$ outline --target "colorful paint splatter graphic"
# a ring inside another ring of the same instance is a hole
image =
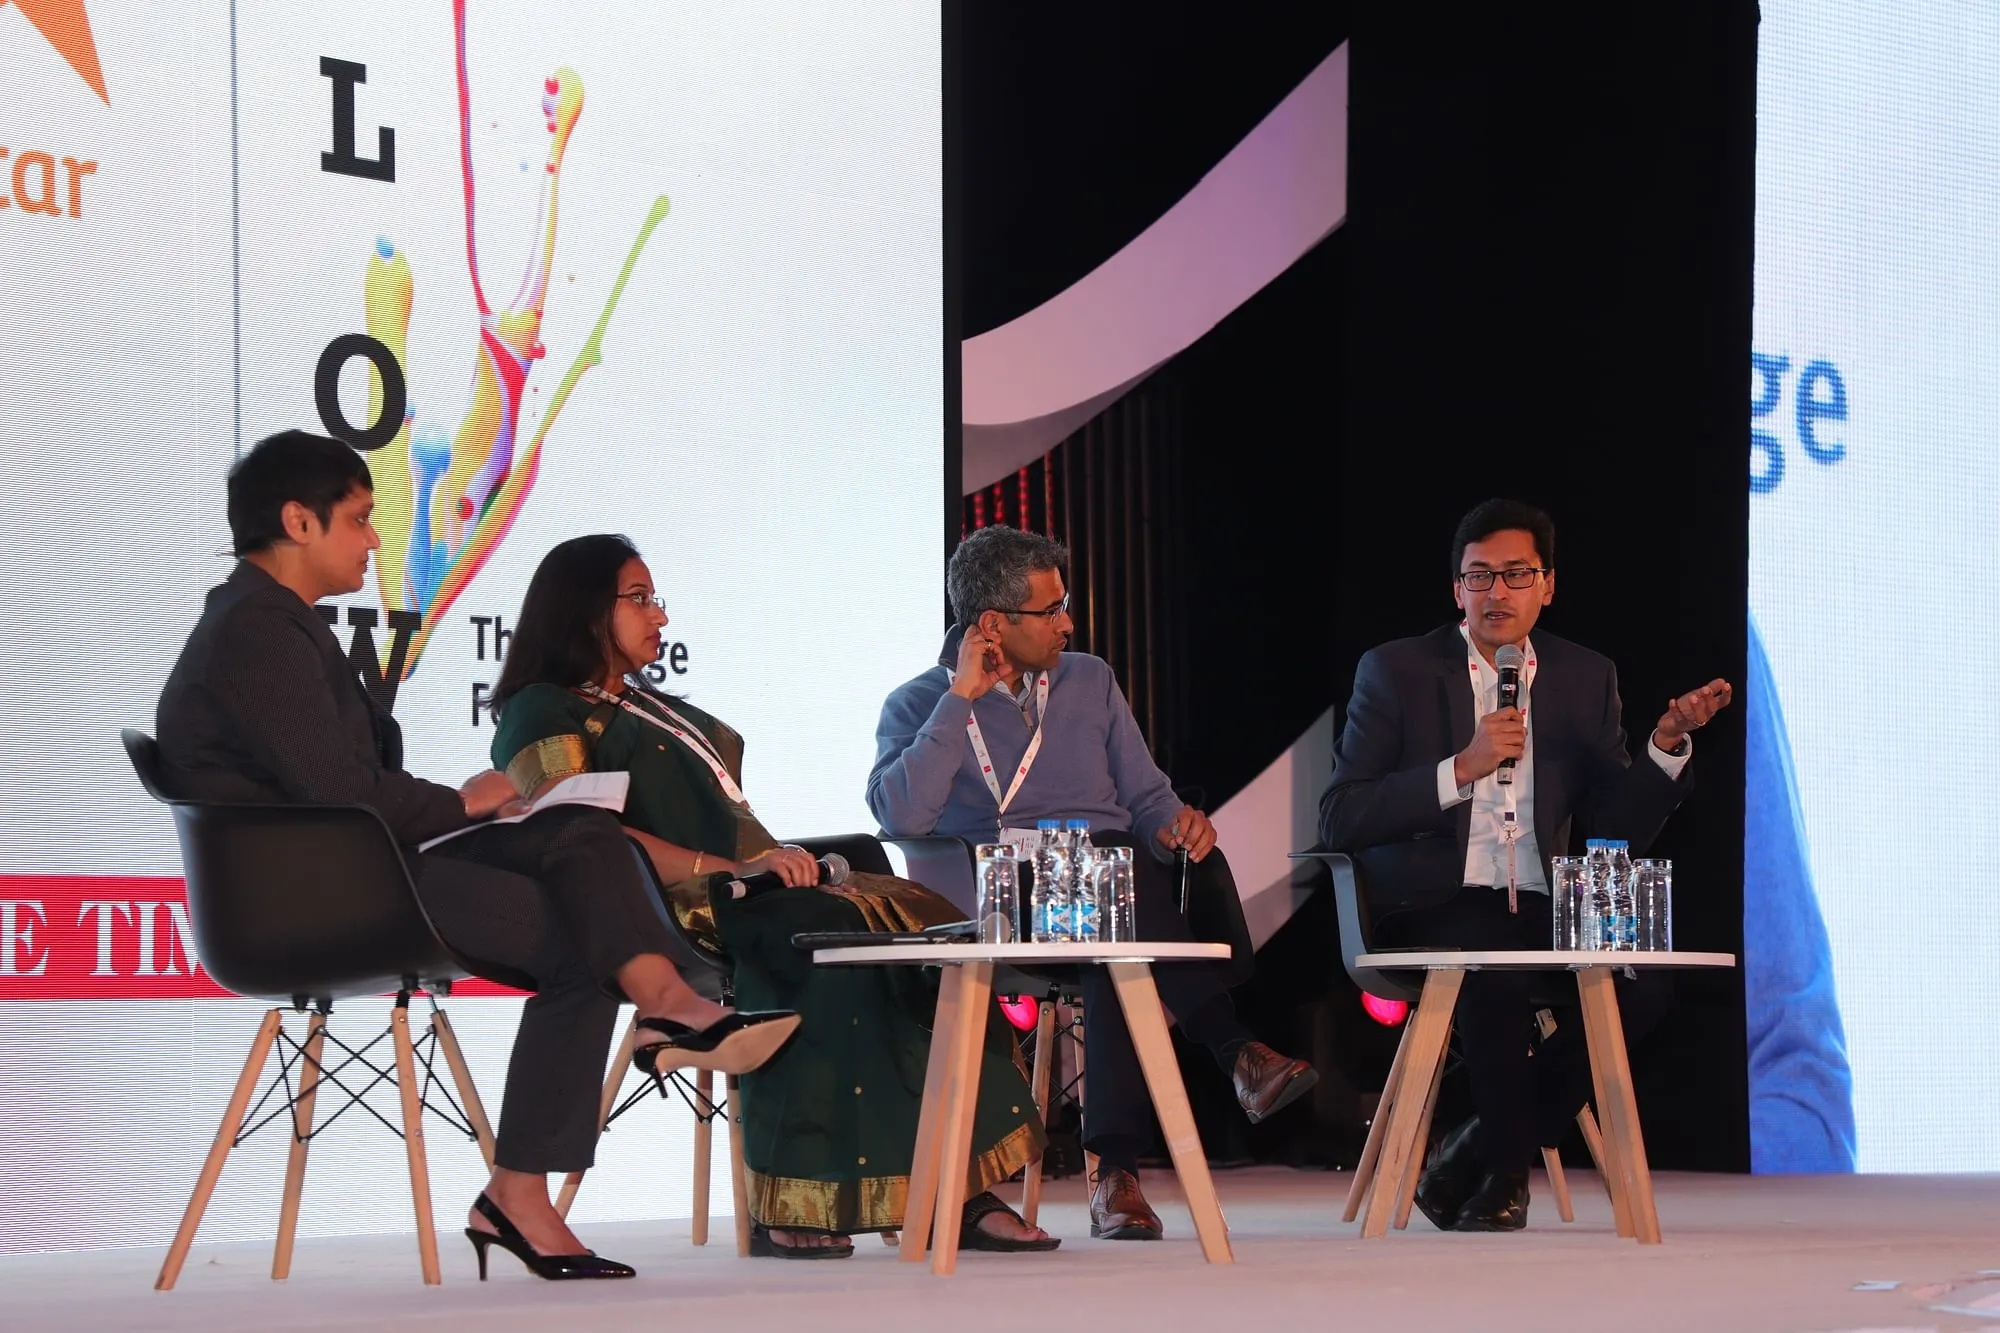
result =
[[[468,405],[454,426],[419,409],[414,392],[399,433],[369,460],[376,484],[374,519],[383,543],[374,563],[384,609],[418,611],[422,621],[410,644],[403,675],[413,674],[433,629],[503,540],[535,483],[545,439],[584,372],[601,363],[601,340],[642,250],[669,207],[666,196],[656,198],[640,228],[595,325],[525,442],[521,437],[521,418],[536,363],[546,356],[540,334],[555,254],[562,161],[585,102],[581,77],[566,66],[545,80],[541,104],[549,141],[531,250],[519,289],[502,309],[492,308],[482,282],[475,229],[475,196],[466,41],[466,0],[454,0],[456,63],[467,260],[477,311],[478,342]],[[407,348],[415,278],[407,256],[387,237],[380,237],[367,264],[365,283],[367,332],[391,349],[412,385],[417,379]],[[369,420],[378,417],[383,403],[380,377],[370,372]]]

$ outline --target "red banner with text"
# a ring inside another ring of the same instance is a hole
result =
[[[184,881],[177,877],[0,875],[0,1001],[51,1000],[140,1000],[215,998],[230,995],[201,969],[186,901]],[[456,995],[513,995],[519,991],[472,978],[453,987]]]

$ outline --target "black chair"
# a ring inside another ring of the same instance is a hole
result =
[[[1404,1002],[1414,1008],[1420,999],[1424,976],[1422,970],[1383,969],[1359,965],[1358,958],[1374,953],[1373,917],[1360,869],[1350,856],[1316,849],[1292,855],[1294,859],[1317,861],[1330,873],[1336,908],[1343,966],[1359,989],[1379,998]],[[1355,1221],[1372,1187],[1391,1110],[1400,1093],[1410,1029],[1406,1022],[1345,1202],[1343,1221]],[[1573,1222],[1573,1211],[1560,1156],[1554,1148],[1543,1148],[1543,1159],[1562,1222]],[[1602,1176],[1601,1138],[1593,1111],[1587,1104],[1576,1119]],[[1417,1145],[1426,1145],[1445,1067],[1442,1060],[1425,1099]],[[1407,1224],[1421,1162],[1413,1160],[1398,1202],[1395,1223],[1399,1229]],[[1539,1005],[1538,1026],[1544,1039],[1556,1029],[1553,1010],[1562,1000]]]
[[[427,1285],[441,1282],[421,1118],[427,1108],[476,1142],[491,1168],[494,1137],[448,1017],[436,1004],[459,978],[474,974],[528,989],[531,979],[459,956],[439,935],[421,905],[398,847],[379,815],[366,807],[218,803],[178,799],[164,789],[157,743],[144,733],[127,728],[120,738],[147,793],[172,809],[184,865],[187,899],[199,963],[219,985],[237,994],[275,1003],[263,1018],[155,1287],[170,1291],[178,1278],[230,1149],[280,1116],[290,1116],[292,1139],[272,1269],[274,1281],[288,1276],[310,1140],[356,1104],[405,1139],[422,1273]],[[335,1001],[393,992],[396,996],[387,1028],[357,1049],[328,1029]],[[412,1042],[408,1019],[409,997],[421,988],[432,997],[431,1026],[422,1041]],[[381,1082],[397,1089],[401,1105],[401,1130],[364,1099]],[[315,1098],[325,1083],[345,1094],[346,1101],[315,1130]],[[273,1045],[279,1047],[279,1069],[252,1111],[251,1099]],[[309,1015],[302,1043],[284,1029],[285,1005]],[[435,1054],[443,1054],[461,1100],[454,1100],[433,1068]],[[393,1064],[382,1067],[369,1054],[387,1036],[393,1045]],[[329,1042],[346,1058],[330,1066],[321,1062]],[[447,1106],[430,1101],[434,1086]]]
[[[730,1170],[738,1255],[748,1257],[751,1231],[742,1132],[742,1095],[738,1075],[725,1076],[723,1099],[715,1099],[714,1071],[670,1072],[620,1097],[638,1035],[636,1011],[606,1074],[600,1109],[600,1133],[653,1094],[665,1099],[677,1094],[696,1118],[692,1171],[691,1243],[698,1246],[708,1243],[714,1120],[725,1117],[730,1125]],[[734,1006],[729,957],[685,931],[675,911],[667,910],[671,959],[694,990],[715,1002]],[[851,870],[886,875],[895,873],[881,842],[866,833],[801,839],[795,843],[819,859],[835,853],[845,858]],[[557,1212],[566,1217],[586,1173],[573,1171],[567,1175],[556,1199]],[[669,893],[643,850],[638,855],[657,894],[665,901]]]

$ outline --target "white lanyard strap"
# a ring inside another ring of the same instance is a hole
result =
[[[647,698],[666,713],[666,719],[636,706],[625,696],[613,695],[592,683],[584,687],[586,693],[604,702],[613,703],[641,721],[668,732],[681,742],[708,766],[728,799],[747,810],[750,805],[713,746],[695,725],[662,700]]]
[[[1018,793],[1037,756],[1043,740],[1050,686],[1048,671],[1042,671],[1036,681],[1036,728],[1020,764],[1004,794],[995,775],[993,763],[976,716],[969,716],[967,725],[968,735],[980,768],[982,777],[997,803],[999,812],[1003,816]]]

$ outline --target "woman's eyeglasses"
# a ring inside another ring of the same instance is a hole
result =
[[[666,608],[662,597],[635,590],[636,591],[615,594],[617,599],[626,601],[643,611],[648,604],[653,606],[664,612]]]

